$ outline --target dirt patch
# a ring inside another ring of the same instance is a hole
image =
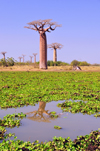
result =
[[[49,68],[45,70],[43,69],[36,68],[33,66],[23,65],[25,66],[19,66],[5,67],[0,67],[0,71],[27,71],[28,72],[33,71],[37,71],[41,72],[39,71],[51,72],[49,71],[56,72],[82,72],[87,71],[89,72],[94,71],[92,72],[96,71],[94,72],[100,72],[100,66],[81,66],[81,69],[83,70],[79,71],[73,71],[73,67],[71,66],[53,66],[47,67]]]

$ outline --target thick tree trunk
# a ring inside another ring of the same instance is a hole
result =
[[[44,33],[40,33],[40,62],[39,67],[42,69],[47,69],[47,47],[46,34]]]
[[[5,62],[5,53],[3,56]]]
[[[53,62],[56,62],[57,60],[57,54],[56,49],[54,49],[53,56]]]
[[[34,56],[34,63],[36,63],[36,56]]]

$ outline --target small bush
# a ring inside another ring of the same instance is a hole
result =
[[[14,58],[11,57],[10,59],[8,56],[6,62],[8,66],[12,66],[16,63],[15,62]]]
[[[79,61],[75,60],[74,59],[71,63],[72,66],[78,66],[79,65]]]
[[[7,64],[6,60],[3,59],[3,57],[0,61],[0,62],[2,66],[6,66]]]
[[[47,66],[61,66],[70,65],[67,63],[59,61],[55,62],[48,60],[47,62]]]
[[[74,60],[71,62],[71,66],[87,66],[92,65],[90,64],[85,61],[81,62],[81,61]]]
[[[79,66],[89,66],[90,64],[85,61],[81,62],[80,61]]]

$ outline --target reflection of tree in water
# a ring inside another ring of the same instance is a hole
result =
[[[26,113],[28,115],[29,115],[27,118],[31,120],[37,121],[40,122],[50,122],[50,120],[56,119],[51,117],[50,116],[52,114],[47,112],[50,110],[45,110],[46,104],[45,102],[39,102],[39,107],[37,111],[34,111]],[[43,113],[47,115],[48,115],[48,116],[44,116]],[[31,116],[30,115],[34,114],[35,115]]]

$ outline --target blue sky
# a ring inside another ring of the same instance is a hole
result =
[[[100,0],[0,0],[0,52],[4,51],[8,52],[6,54],[6,58],[8,57],[12,57],[16,60],[20,60],[17,58],[23,55],[21,54],[25,54],[25,61],[29,61],[31,55],[32,57],[33,53],[38,53],[36,60],[39,61],[39,35],[36,31],[24,28],[24,26],[27,26],[27,23],[36,20],[43,19],[52,19],[53,22],[57,22],[58,24],[62,24],[62,27],[58,27],[54,30],[56,31],[51,31],[51,33],[46,33],[47,37],[47,44],[56,43],[54,42],[60,43],[64,46],[61,50],[57,50],[57,60],[70,63],[72,60],[85,61],[92,64],[95,63],[99,63],[100,65]],[[47,52],[47,59],[49,60],[53,60],[53,50],[48,49]],[[3,57],[1,53],[0,55],[0,59]]]

